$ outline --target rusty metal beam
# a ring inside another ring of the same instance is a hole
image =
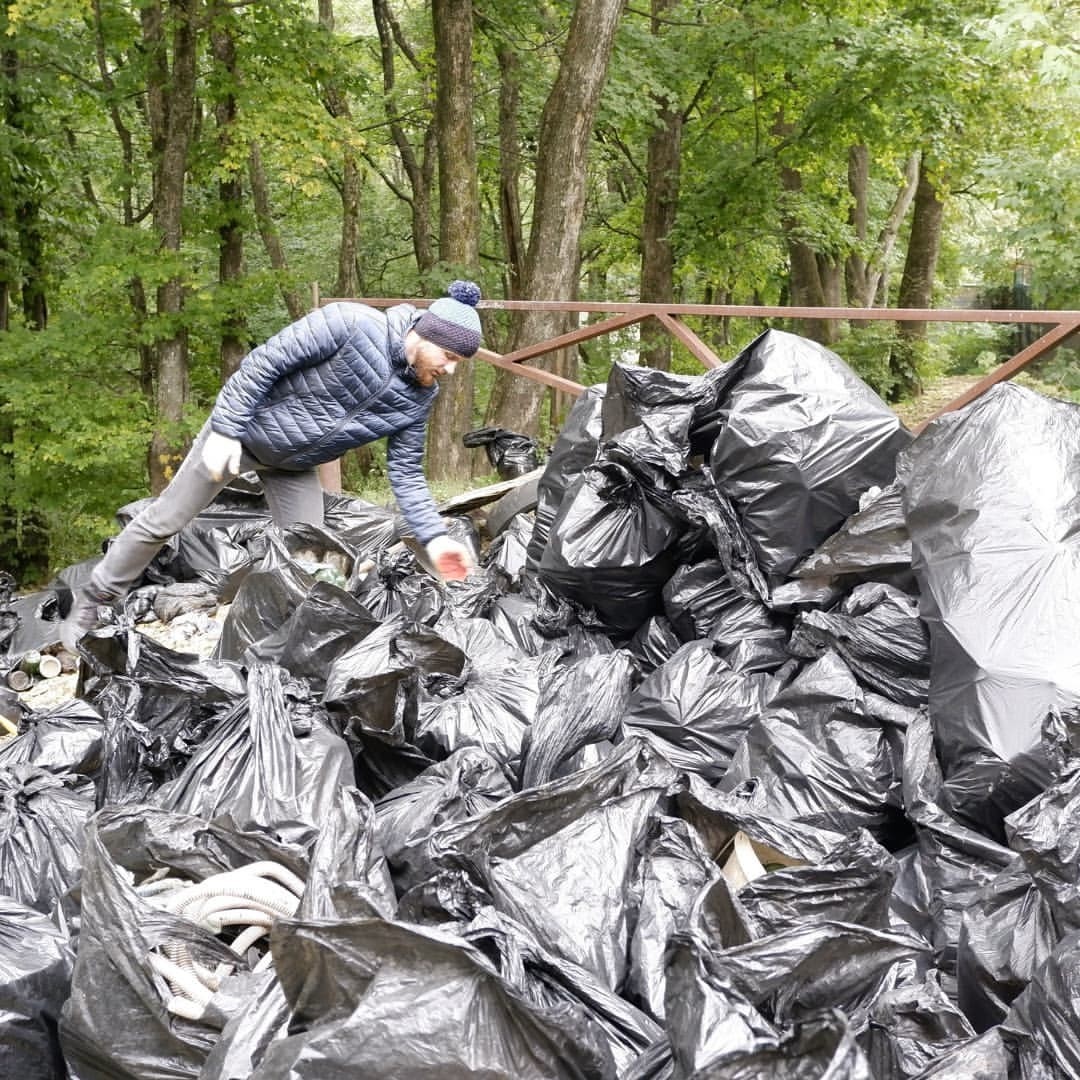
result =
[[[666,304],[636,302],[580,302],[529,300],[480,300],[480,309],[516,311],[532,310],[599,313],[624,313],[642,318],[664,313],[674,316],[693,315],[763,318],[805,318],[913,322],[1032,323],[1041,324],[1072,323],[1080,321],[1080,310],[904,309],[838,307],[797,307],[742,305]],[[344,299],[377,307],[387,307],[406,302],[418,307],[427,307],[434,300],[369,297]],[[320,304],[328,304],[339,298],[320,298]]]
[[[917,435],[929,422],[946,413],[960,408],[974,400],[991,387],[1011,377],[1080,330],[1080,320],[1070,322],[1063,322],[1041,336],[1020,352],[999,366],[960,395],[943,406],[925,421],[913,429]]]
[[[665,312],[660,312],[654,317],[677,339],[707,368],[723,367],[724,363],[696,334],[680,320]]]
[[[502,355],[504,360],[516,363],[578,344],[584,341],[613,332],[641,321],[645,317],[637,314],[626,314],[594,323],[551,339],[544,340]]]
[[[542,369],[534,368],[522,363],[513,361],[493,351],[481,348],[475,356],[494,365],[576,397],[581,395],[587,389],[582,385]]]

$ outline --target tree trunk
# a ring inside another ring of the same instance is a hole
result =
[[[425,277],[436,263],[432,244],[431,213],[431,197],[434,175],[436,143],[434,121],[425,130],[419,160],[402,124],[396,119],[399,114],[395,88],[395,42],[400,46],[407,59],[419,70],[421,65],[397,24],[386,0],[373,0],[372,7],[380,42],[380,55],[383,74],[384,104],[392,137],[409,182],[410,192],[401,191],[391,178],[382,173],[387,186],[410,206],[414,253],[420,277]],[[377,163],[369,157],[369,161],[377,167]]]
[[[848,220],[855,237],[855,246],[845,261],[845,286],[848,305],[855,307],[870,307],[874,293],[868,289],[868,274],[866,256],[869,214],[869,149],[864,143],[850,146],[848,154],[848,188],[851,199]]]
[[[201,6],[198,0],[173,0],[168,5],[168,19],[160,1],[154,0],[139,8],[148,67],[147,106],[150,125],[153,165],[154,226],[162,251],[176,257],[182,248],[182,220],[188,152],[194,129],[197,44],[196,28]],[[156,428],[150,449],[149,464],[151,491],[156,495],[165,487],[187,449],[176,434],[189,394],[187,332],[183,325],[184,287],[179,273],[163,282],[157,289],[157,314],[168,328],[156,342]],[[171,57],[166,35],[166,26],[171,28]]]
[[[853,203],[849,219],[857,238],[857,248],[849,256],[845,265],[845,281],[848,305],[855,307],[871,307],[884,301],[880,295],[884,275],[902,223],[914,196],[918,174],[918,155],[913,155],[908,159],[901,182],[888,214],[872,246],[869,240],[869,153],[864,145],[849,148],[848,184]],[[851,326],[867,326],[867,320],[851,320]]]
[[[518,114],[520,91],[520,62],[513,49],[500,39],[495,47],[500,73],[499,128],[499,197],[500,215],[506,263],[505,284],[506,296],[510,299],[518,299],[524,274],[525,246],[523,236],[519,183],[521,165]]]
[[[826,307],[827,300],[818,253],[800,237],[800,221],[790,209],[783,214],[781,223],[789,258],[789,304],[794,307]],[[829,346],[836,338],[836,327],[830,320],[808,318],[795,321],[800,333],[813,340]],[[800,171],[784,165],[781,169],[781,184],[785,193],[793,197],[802,191],[802,177]]]
[[[475,276],[479,266],[479,200],[473,120],[474,108],[472,71],[473,47],[472,0],[433,0],[432,11],[436,60],[436,95],[435,126],[438,149],[440,209],[440,262],[465,276]],[[428,427],[427,473],[432,479],[445,480],[471,475],[479,457],[462,444],[462,435],[473,428],[474,365],[470,362],[458,366],[453,376],[443,381]]]
[[[283,280],[287,272],[287,262],[273,216],[269,195],[269,188],[258,143],[252,143],[249,151],[248,170],[257,225],[270,264]],[[293,321],[298,319],[306,312],[307,307],[298,291],[282,284],[282,298]]]
[[[579,262],[578,249],[585,205],[588,154],[596,108],[605,80],[623,0],[580,0],[575,7],[557,77],[543,111],[538,142],[534,213],[522,295],[534,299],[558,299],[574,295]],[[501,370],[496,379],[490,412],[501,426],[528,434],[537,433],[543,392],[536,383]],[[566,322],[558,313],[527,311],[514,330],[513,347],[559,334]]]
[[[230,161],[237,116],[237,103],[234,91],[238,78],[235,32],[230,13],[219,0],[215,0],[211,38],[212,53],[220,82],[226,88],[215,103],[214,110],[220,161]],[[227,296],[243,274],[243,191],[239,174],[232,169],[219,183],[220,223],[218,228],[219,246],[219,282]],[[246,320],[231,301],[230,310],[222,323],[220,350],[220,373],[222,383],[234,373],[247,351]]]
[[[644,302],[671,303],[674,299],[674,258],[670,235],[675,223],[680,185],[680,167],[683,115],[672,101],[658,101],[658,126],[651,133],[647,143],[646,188],[642,235],[640,296]],[[647,366],[666,371],[671,369],[672,340],[669,334],[652,319],[642,325],[641,361]],[[651,34],[659,36],[662,25],[658,17],[674,5],[674,0],[652,0]]]
[[[361,177],[357,157],[347,137],[343,139],[341,196],[342,206],[342,221],[337,276],[334,295],[341,297],[355,296],[360,293],[357,255],[358,251]],[[336,120],[351,121],[351,110],[346,96],[339,86],[332,82],[323,87],[323,102],[329,114]],[[319,23],[328,31],[333,31],[334,24],[333,0],[319,0]]]
[[[944,204],[939,196],[937,183],[925,153],[920,163],[907,252],[897,300],[898,308],[931,308],[936,265],[940,249]],[[894,400],[916,393],[921,389],[919,363],[927,331],[926,322],[899,322],[898,327],[898,340],[890,358],[890,367],[894,374]]]

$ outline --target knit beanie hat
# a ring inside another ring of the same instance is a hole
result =
[[[440,347],[463,357],[472,357],[481,345],[481,323],[475,307],[481,297],[480,289],[474,282],[458,280],[451,283],[447,290],[448,295],[435,300],[420,317],[414,328],[420,336]]]

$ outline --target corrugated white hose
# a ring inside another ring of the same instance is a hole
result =
[[[226,925],[243,925],[247,927],[233,942],[232,951],[241,958],[254,942],[266,934],[276,917],[295,915],[304,887],[303,881],[286,868],[268,860],[192,883],[176,878],[154,876],[138,888],[140,895],[166,910],[188,919],[218,935]],[[221,979],[233,970],[234,965],[222,962],[213,971],[194,960],[186,943],[170,942],[164,946],[165,957],[150,954],[151,964],[167,981],[173,994],[167,1006],[173,1014],[196,1020],[203,1019],[206,1004],[220,985]],[[254,967],[254,971],[266,970],[272,959],[268,951]],[[194,986],[201,987],[198,995],[191,992]]]

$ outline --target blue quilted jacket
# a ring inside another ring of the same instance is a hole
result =
[[[439,387],[424,388],[415,380],[405,358],[404,337],[422,313],[410,305],[398,305],[383,312],[359,303],[339,302],[316,309],[251,351],[220,391],[209,421],[215,432],[238,439],[255,459],[270,467],[300,471],[340,457],[348,450],[387,436],[387,474],[400,509],[417,539],[423,543],[447,531],[432,500],[422,469],[426,423]]]

